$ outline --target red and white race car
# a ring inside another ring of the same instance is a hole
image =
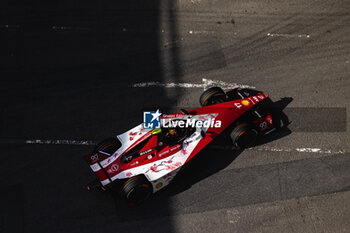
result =
[[[147,199],[151,194],[156,192],[168,185],[187,163],[215,138],[222,133],[231,138],[233,145],[239,149],[243,149],[251,146],[259,135],[265,135],[275,130],[274,124],[270,111],[265,105],[268,95],[251,89],[234,89],[225,93],[220,87],[214,87],[205,91],[200,98],[200,103],[202,107],[186,111],[182,109],[179,113],[161,116],[161,128],[147,129],[141,124],[114,138],[107,139],[98,144],[92,153],[83,157],[97,177],[97,181],[87,186],[89,190],[94,187],[100,187],[105,190],[113,186],[120,189],[121,196],[131,205],[136,205]]]

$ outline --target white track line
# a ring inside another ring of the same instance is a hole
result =
[[[247,85],[240,84],[234,83],[230,83],[222,81],[216,80],[207,79],[203,78],[201,83],[163,83],[155,81],[136,83],[130,86],[136,88],[156,87],[175,88],[175,87],[184,88],[202,88],[205,90],[209,88],[214,86],[218,86],[222,88],[223,89],[246,88],[251,88],[255,89],[255,87]]]
[[[33,144],[37,145],[41,144],[56,145],[81,145],[85,146],[96,145],[97,143],[96,141],[88,140],[62,140],[48,139],[44,140],[38,139],[31,139],[27,140],[21,139],[0,139],[0,144]]]
[[[343,154],[348,152],[345,150],[336,150],[317,148],[307,148],[309,147],[303,148],[281,148],[265,146],[262,146],[258,147],[249,148],[246,150],[261,151],[282,152],[290,152],[309,153],[329,154]],[[209,148],[217,149],[228,150],[232,150],[236,149],[232,146],[212,146]]]
[[[137,83],[133,84],[132,87],[138,87],[142,88],[147,87],[160,87],[173,88],[177,87],[184,88],[202,88],[203,86],[203,84],[199,84],[185,83],[164,83],[152,81],[151,82],[147,82]]]
[[[267,36],[270,37],[278,37],[293,38],[310,38],[310,35],[308,34],[289,34],[273,33],[267,33]]]
[[[0,144],[22,144],[45,145],[43,144],[50,145],[72,145],[87,146],[96,145],[98,141],[86,140],[49,140],[33,139],[29,140],[9,139],[1,139]],[[317,148],[302,147],[298,148],[282,148],[266,146],[261,146],[257,147],[253,147],[246,150],[260,151],[281,152],[290,152],[307,153],[330,154],[344,154],[349,152],[344,149],[340,150],[336,150]],[[212,145],[208,147],[212,149],[227,150],[234,150],[234,146],[218,146]]]
[[[75,140],[44,140],[37,139],[33,140],[25,140],[25,144],[45,144],[62,145],[94,145],[98,144],[94,141]]]
[[[310,153],[329,154],[343,154],[347,152],[346,150],[336,150],[317,148],[307,148],[309,147],[303,148],[280,148],[265,146],[261,146],[263,147],[254,148],[250,148],[250,150],[265,151],[287,152],[291,152]]]

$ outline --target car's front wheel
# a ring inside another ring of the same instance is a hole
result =
[[[226,101],[226,95],[224,91],[219,87],[212,87],[203,92],[201,96],[199,101],[202,107],[211,105],[221,103]]]

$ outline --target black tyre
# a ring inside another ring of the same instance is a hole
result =
[[[152,187],[150,183],[142,176],[136,176],[127,180],[121,188],[121,196],[127,203],[127,204],[132,206],[140,204],[146,200],[151,196],[152,192]]]
[[[116,138],[109,138],[100,142],[95,148],[93,152],[93,153],[102,152],[109,154],[113,154],[121,145],[120,141]]]
[[[239,149],[243,149],[248,148],[253,145],[257,138],[258,134],[258,132],[252,127],[249,124],[245,123],[241,123],[234,128],[230,134],[231,139],[234,145],[235,146]]]
[[[202,107],[220,103],[225,102],[226,98],[225,92],[220,88],[218,87],[212,87],[205,91],[204,91],[200,97],[199,101]]]

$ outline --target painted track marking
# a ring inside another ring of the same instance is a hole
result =
[[[230,83],[222,81],[216,80],[207,79],[203,78],[201,83],[163,83],[155,81],[144,82],[132,84],[131,87],[138,88],[155,87],[176,88],[202,88],[205,90],[209,88],[214,86],[218,86],[222,88],[223,89],[246,88],[251,88],[256,89],[254,88],[256,87],[247,85],[234,83]]]
[[[329,154],[344,154],[348,152],[345,150],[336,150],[317,148],[302,147],[298,148],[282,148],[266,146],[258,146],[260,147],[255,147],[246,149],[246,150],[261,151],[281,152],[290,152],[309,153]],[[234,150],[234,147],[232,146],[211,146],[210,148],[216,149],[227,150]]]
[[[271,32],[267,33],[267,36],[270,37],[277,37],[292,38],[310,38],[310,35],[308,34],[290,34],[274,33],[269,33]]]
[[[90,146],[97,145],[99,141],[89,140],[79,140],[57,139],[48,139],[44,140],[40,139],[29,139],[25,140],[17,139],[0,139],[0,144],[21,144],[44,145],[69,145],[86,146]],[[348,152],[347,150],[343,149],[339,150],[335,150],[320,148],[299,147],[297,148],[282,148],[266,146],[261,146],[257,147],[253,147],[246,150],[260,151],[283,152],[291,152],[308,153],[331,154],[344,154]],[[234,146],[217,146],[213,145],[208,147],[212,149],[229,150],[234,150]]]

